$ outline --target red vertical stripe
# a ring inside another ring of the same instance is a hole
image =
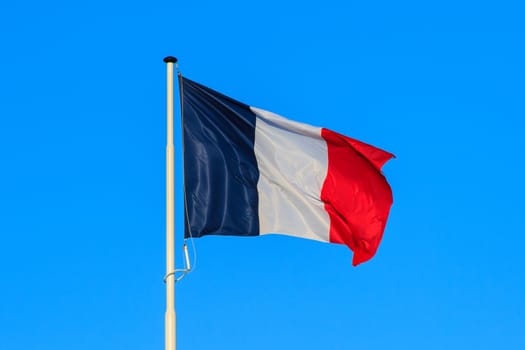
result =
[[[382,238],[391,206],[393,201],[391,189],[380,169],[384,163],[393,157],[393,154],[375,147],[347,137],[327,129],[322,129],[321,135],[327,143],[328,153],[328,172],[321,193],[321,198],[330,217],[330,242],[345,244],[354,252],[353,261],[354,266],[371,259],[374,255]]]

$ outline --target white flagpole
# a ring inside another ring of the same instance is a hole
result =
[[[165,279],[166,285],[166,301],[165,324],[165,350],[176,350],[176,323],[175,300],[175,283],[174,266],[175,256],[174,227],[175,223],[174,218],[174,150],[173,139],[174,91],[173,66],[178,60],[174,57],[169,56],[163,59],[167,66],[167,136],[166,159],[166,275]]]

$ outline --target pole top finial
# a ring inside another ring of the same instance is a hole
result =
[[[168,56],[163,59],[163,61],[166,63],[175,63],[179,60],[175,57],[171,56]]]

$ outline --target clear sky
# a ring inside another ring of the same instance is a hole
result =
[[[520,1],[213,1],[21,1],[2,1],[0,11],[0,350],[163,349],[165,294],[163,279],[165,264],[165,55],[177,56],[184,75],[244,102],[310,124],[326,127],[393,152],[397,157],[383,168],[394,192],[394,203],[382,243],[375,258],[355,268],[351,266],[352,253],[346,247],[276,235],[256,238],[206,237],[195,240],[198,256],[197,269],[177,285],[178,349],[448,349],[525,349],[524,167],[525,95],[525,9]],[[181,265],[182,218],[180,148],[177,154],[177,259]]]

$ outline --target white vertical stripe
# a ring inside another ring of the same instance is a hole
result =
[[[321,190],[327,173],[328,165],[327,144],[321,136],[321,128],[319,128],[289,120],[271,112],[252,107],[250,108],[256,115],[255,143],[254,148],[260,174],[258,185],[260,234],[277,233],[323,241],[329,241],[330,218],[320,199]]]

